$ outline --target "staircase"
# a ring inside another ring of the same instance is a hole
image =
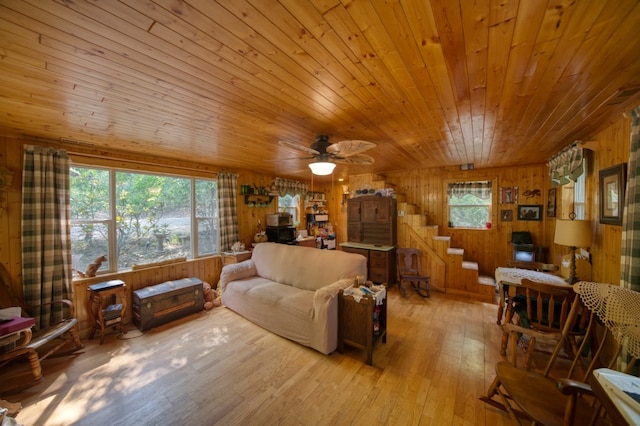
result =
[[[420,249],[423,255],[422,263],[431,279],[431,286],[436,289],[448,293],[466,295],[490,303],[495,302],[496,292],[496,284],[493,277],[480,276],[478,270],[478,263],[464,260],[464,248],[452,248],[450,237],[439,235],[438,225],[427,225],[425,216],[418,214],[416,206],[405,202],[399,202],[397,208],[399,214],[397,223],[398,231],[398,247],[412,247]]]

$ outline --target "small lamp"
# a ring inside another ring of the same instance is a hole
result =
[[[315,162],[309,164],[309,167],[314,175],[330,175],[333,171],[337,164],[323,161],[319,161]]]
[[[556,224],[554,242],[556,244],[570,247],[571,251],[570,268],[570,275],[566,280],[569,284],[573,284],[579,280],[576,274],[576,266],[575,255],[577,247],[590,247],[592,240],[592,232],[590,222],[582,220],[575,220],[556,220]]]

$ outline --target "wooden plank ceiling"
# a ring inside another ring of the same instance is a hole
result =
[[[309,146],[319,134],[328,134],[331,142],[352,139],[375,142],[378,146],[367,153],[375,159],[373,166],[338,165],[336,175],[475,163],[475,168],[545,163],[549,156],[576,140],[584,140],[640,102],[640,3],[636,0],[270,0],[0,0],[0,131],[7,135],[24,135],[77,142],[136,154],[149,153],[227,168],[252,170],[308,180],[310,174],[301,153],[277,142],[286,141]]]

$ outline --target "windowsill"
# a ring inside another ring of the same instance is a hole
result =
[[[212,255],[203,256],[193,259],[179,258],[161,262],[149,264],[139,265],[135,267],[114,272],[105,272],[92,277],[83,277],[75,276],[72,278],[72,282],[81,284],[87,282],[107,281],[118,278],[123,274],[128,274],[143,270],[147,270],[155,268],[158,268],[170,265],[174,265],[180,263],[186,263],[194,261],[197,261],[209,258],[221,258],[221,254],[210,254]]]

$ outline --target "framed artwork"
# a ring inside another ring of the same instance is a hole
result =
[[[542,220],[542,205],[518,205],[518,220],[538,221]]]
[[[501,221],[508,222],[512,221],[513,219],[513,211],[511,210],[502,210],[501,209],[500,214]]]
[[[624,204],[626,179],[626,163],[620,163],[620,164],[604,169],[599,172],[600,217],[600,223],[615,225],[622,225],[622,213]]]
[[[518,187],[500,187],[500,204],[508,204],[517,203],[518,199]]]
[[[553,188],[548,190],[547,212],[547,217],[556,217],[556,188]]]

